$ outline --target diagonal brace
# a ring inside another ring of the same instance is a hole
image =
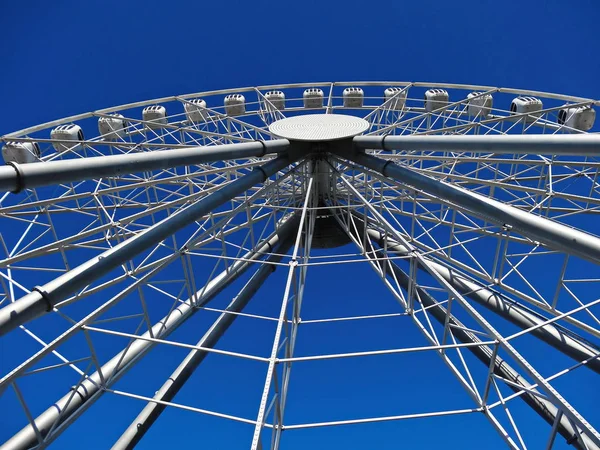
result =
[[[0,310],[0,336],[25,323],[51,311],[58,302],[118,267],[127,261],[182,229],[253,186],[263,182],[271,176],[289,165],[291,161],[285,156],[281,156],[255,169],[250,173],[232,182],[218,191],[180,210],[145,230],[60,276],[42,286],[38,286],[28,294],[1,309]]]

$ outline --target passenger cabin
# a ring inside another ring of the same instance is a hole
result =
[[[492,95],[488,94],[484,94],[481,92],[472,92],[468,94],[467,99],[468,99],[467,106],[469,116],[475,117],[486,118],[491,112],[493,105],[493,99]]]
[[[511,114],[527,114],[525,121],[528,122],[533,122],[542,115],[538,111],[543,110],[543,105],[541,100],[534,97],[528,96],[519,96],[514,99],[511,104],[510,109]]]
[[[63,142],[55,142],[52,144],[55,150],[60,153],[68,150],[73,151],[78,150],[81,145],[79,141],[84,141],[84,135],[80,126],[75,124],[68,124],[64,125],[61,125],[51,130],[50,137],[52,140],[61,141]],[[64,141],[75,141],[72,143]]]
[[[343,94],[343,103],[344,107],[351,108],[362,108],[364,101],[364,92],[362,88],[356,87],[349,87],[344,89]]]
[[[192,123],[201,123],[206,121],[209,115],[206,109],[207,105],[205,100],[198,98],[190,99],[184,102],[184,109],[186,116],[187,120]]]
[[[384,90],[384,101],[387,109],[396,110],[401,110],[405,107],[407,95],[407,90],[403,88],[397,87],[390,87]]]
[[[267,101],[273,105],[276,109],[281,110],[285,110],[285,94],[281,91],[268,91],[264,96]]]
[[[424,104],[426,112],[431,112],[442,108],[448,104],[449,100],[449,95],[447,91],[443,89],[430,89],[425,92],[424,100]]]
[[[149,106],[143,109],[142,114],[143,120],[148,123],[144,124],[149,128],[154,130],[164,128],[162,127],[168,123],[166,109],[163,105],[154,105],[153,106]]]
[[[111,114],[107,117],[100,117],[98,120],[98,127],[99,133],[104,140],[111,141],[115,141],[123,138],[126,134],[127,127],[128,125],[123,115],[115,113],[116,114]]]
[[[225,111],[227,115],[232,116],[236,116],[244,114],[246,112],[245,101],[245,97],[241,94],[230,94],[225,97],[224,102]]]
[[[303,96],[304,108],[322,108],[324,103],[324,93],[322,89],[316,88],[309,88],[304,91]]]
[[[591,105],[583,106],[573,106],[566,104],[558,113],[558,117],[557,121],[559,125],[564,125],[570,128],[581,131],[589,131],[594,125],[596,114]]]
[[[39,161],[41,154],[39,145],[35,142],[7,142],[5,146],[2,149],[2,156],[5,163],[13,162],[19,164],[25,164]]]

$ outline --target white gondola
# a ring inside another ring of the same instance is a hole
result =
[[[364,93],[363,89],[356,87],[349,87],[343,90],[343,103],[344,107],[351,108],[359,108],[363,106],[364,100]]]
[[[449,95],[447,91],[443,89],[436,89],[430,89],[425,92],[424,101],[425,99],[425,109],[428,113],[442,108],[448,104],[449,100]]]
[[[511,104],[510,110],[511,114],[529,114],[526,117],[526,122],[532,122],[542,115],[538,111],[543,110],[543,104],[541,100],[534,97],[526,96],[519,96],[514,99]]]
[[[576,130],[585,131],[589,131],[594,125],[596,115],[595,111],[590,105],[586,106],[573,106],[566,104],[563,109],[559,109],[557,123]]]
[[[52,145],[57,152],[72,151],[78,150],[81,144],[77,141],[83,141],[84,137],[83,132],[80,126],[75,124],[68,124],[66,125],[60,125],[51,131],[50,136],[52,140],[63,141],[61,142],[54,142]],[[76,141],[72,143],[64,141]]]
[[[397,87],[390,87],[384,90],[384,101],[387,109],[396,110],[402,110],[406,103],[407,94],[407,90],[403,88]]]
[[[303,96],[304,108],[322,108],[324,101],[324,94],[322,89],[316,88],[309,88],[304,91]]]
[[[186,116],[188,121],[194,123],[201,123],[206,121],[209,115],[208,111],[206,109],[207,105],[205,100],[198,98],[194,98],[196,99],[191,99],[184,102],[184,108]]]
[[[98,125],[99,133],[102,138],[107,141],[114,141],[123,138],[126,134],[128,124],[123,115],[117,113],[113,114],[110,114],[109,117],[101,117],[98,121]]]
[[[268,100],[276,109],[281,110],[285,109],[285,94],[281,91],[269,91],[264,95],[266,100]]]
[[[143,109],[142,113],[143,121],[149,122],[144,125],[151,129],[159,129],[168,123],[166,111],[165,107],[161,105],[152,105],[154,106],[149,106]]]
[[[236,116],[240,115],[245,114],[246,110],[245,105],[245,97],[241,94],[230,94],[225,97],[224,101],[225,111],[227,115],[232,116]]]
[[[41,154],[39,145],[35,142],[7,142],[5,146],[2,149],[2,156],[5,163],[14,162],[14,163],[23,164],[35,162],[39,160]]]
[[[468,94],[468,112],[469,116],[473,117],[477,117],[486,118],[491,112],[493,105],[493,99],[492,95],[488,94],[484,94],[481,92],[473,92]]]

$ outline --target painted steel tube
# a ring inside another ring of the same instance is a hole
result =
[[[458,206],[487,221],[501,225],[508,225],[517,232],[535,241],[542,243],[545,247],[554,249],[583,258],[596,264],[600,264],[600,238],[542,217],[538,216],[501,202],[467,190],[452,184],[446,183],[424,175],[410,169],[364,153],[357,153],[342,156],[366,167],[430,195]]]
[[[558,431],[571,445],[580,450],[600,450],[600,448],[583,433],[580,438],[566,416],[562,414],[558,426]],[[552,426],[559,411],[553,403],[532,393],[526,391],[521,394],[521,398],[548,423]],[[538,392],[519,373],[500,357],[495,356],[493,373],[528,390]],[[427,313],[434,317],[440,324],[445,325],[448,314],[447,310],[442,306],[427,292],[421,288],[417,287],[419,299],[427,309]],[[482,342],[476,335],[464,329],[464,325],[450,313],[448,320],[448,325],[453,326],[452,333],[461,343],[473,343]],[[493,352],[489,347],[485,346],[466,347],[473,354],[484,364],[489,368],[492,362]],[[393,271],[400,285],[406,290],[409,286],[409,276],[394,263],[388,262],[389,270]],[[507,384],[513,391],[518,392],[520,388]]]
[[[424,289],[417,287],[418,297],[427,311],[443,326],[448,318],[448,326],[453,326],[452,333],[461,343],[476,343],[481,341],[474,333],[467,331],[465,326],[442,306]],[[580,438],[567,417],[562,414],[558,426],[558,431],[571,445],[580,450],[600,450],[600,448],[584,434]],[[559,411],[553,403],[532,393],[526,391],[521,394],[521,398],[548,423],[552,426]],[[538,392],[519,373],[500,357],[496,356],[493,369],[494,373],[528,390]],[[388,275],[393,272],[398,283],[403,289],[408,290],[410,283],[410,276],[393,262],[387,261]],[[493,352],[488,346],[476,346],[466,348],[471,352],[484,364],[489,368],[492,362]],[[382,235],[370,233],[371,229],[367,228],[369,238],[380,247]],[[393,245],[401,247],[402,251],[406,252],[405,248],[399,244],[388,241],[388,249]],[[518,392],[520,388],[507,384],[513,391]],[[359,234],[362,235],[360,228],[365,225],[358,221]],[[360,235],[356,239],[361,240]],[[383,255],[383,250],[379,250]]]
[[[269,177],[288,166],[290,162],[287,156],[281,156],[255,169],[250,173],[232,182],[216,192],[180,210],[141,232],[40,287],[36,287],[28,294],[0,309],[0,337],[13,329],[50,311],[56,304],[75,292],[101,277],[143,251],[160,242],[179,230],[255,185],[263,182]]]
[[[488,153],[511,154],[600,156],[600,135],[593,134],[564,135],[424,135],[412,135],[358,136],[353,139],[354,146],[363,149],[400,150],[407,151],[442,151]]]
[[[507,298],[500,293],[492,290],[483,285],[464,276],[460,273],[429,258],[425,258],[430,266],[443,278],[460,293],[521,328],[525,329],[541,325],[545,322],[534,313]],[[531,334],[550,345],[559,351],[579,362],[592,358],[585,366],[600,374],[600,359],[594,357],[600,350],[573,335],[552,324],[546,324],[541,327],[532,330]],[[392,239],[388,235],[386,247],[388,251],[403,256],[411,254],[406,247]],[[383,249],[385,235],[373,228],[367,227],[366,233],[370,239]],[[355,213],[354,220],[361,234],[364,226],[363,218]],[[419,263],[418,269],[425,270]]]
[[[74,388],[35,419],[35,423],[42,436],[46,436],[53,424],[60,418],[60,427],[64,426],[78,417],[100,397],[104,392],[99,372],[91,374],[73,393]],[[204,306],[228,285],[246,271],[248,267],[283,241],[290,239],[296,231],[298,226],[298,218],[295,214],[283,221],[277,231],[270,236],[254,251],[250,251],[217,276],[205,286],[197,291],[198,302],[197,306]],[[107,387],[113,384],[144,356],[157,343],[141,339],[136,339],[124,350],[120,352],[103,365],[101,370],[105,380],[110,380]],[[142,335],[142,339],[153,337],[164,339],[194,314],[198,309],[191,304],[193,300],[188,299],[152,327],[152,334],[148,331]],[[22,450],[30,448],[38,444],[35,431],[31,425],[27,425],[1,446],[0,450]],[[54,431],[59,434],[63,429]]]
[[[120,175],[225,160],[264,156],[268,154],[286,152],[290,142],[281,138],[280,140],[248,142],[216,146],[187,148],[94,157],[23,164],[12,164],[0,167],[0,192],[5,191],[18,192],[23,189]]]
[[[270,274],[274,271],[276,266],[263,263],[225,310],[230,313],[222,313],[211,327],[197,343],[197,346],[209,348],[213,348],[237,317],[237,313],[242,311]],[[170,402],[184,385],[204,359],[208,352],[201,350],[192,350],[169,377],[153,397],[157,401]],[[166,407],[162,404],[149,402],[124,432],[112,448],[112,450],[125,450],[133,449],[158,418]],[[278,263],[294,241],[290,238],[280,243],[273,252],[277,253],[272,255],[265,261]]]
[[[429,265],[460,293],[521,328],[525,329],[543,324],[543,320],[533,313],[506,298],[501,294],[492,290],[465,277],[459,273],[445,266],[427,258]],[[531,331],[531,334],[550,345],[559,351],[579,362],[592,358],[598,353],[599,349],[592,347],[584,341],[575,337],[552,324],[547,324]],[[409,255],[408,250],[401,244],[387,237],[387,250],[402,255]],[[383,246],[383,237],[380,232],[371,228],[367,228],[367,235],[382,248]],[[600,374],[600,358],[590,359],[585,366]],[[355,221],[361,226],[363,222],[355,216]],[[418,269],[425,270],[420,264]]]

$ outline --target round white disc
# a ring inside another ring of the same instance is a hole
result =
[[[354,116],[335,114],[311,114],[307,115],[297,116],[279,120],[273,123],[269,127],[269,131],[279,137],[295,141],[328,141],[349,138],[361,134],[369,128],[369,123],[365,120]]]

